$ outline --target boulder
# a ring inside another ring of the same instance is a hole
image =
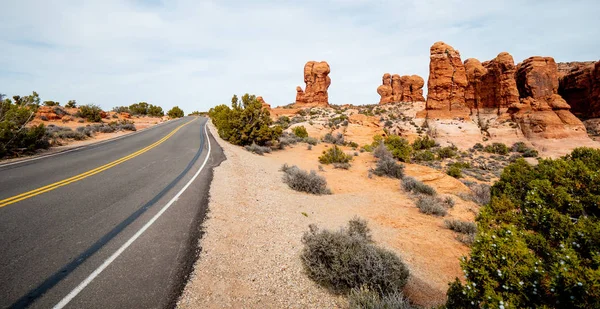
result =
[[[320,62],[310,61],[306,63],[304,70],[304,81],[306,85],[304,91],[298,86],[297,89],[296,103],[304,106],[313,107],[318,106],[325,107],[329,106],[328,99],[328,93],[327,91],[331,83],[331,79],[328,75],[330,72],[330,67],[328,63],[324,61]]]
[[[600,117],[600,61],[596,62],[581,62],[559,63],[558,66],[563,69],[558,71],[560,76],[558,93],[564,98],[571,107],[573,113],[581,118],[586,119]]]
[[[126,119],[130,119],[131,118],[131,114],[126,112],[122,112],[121,111],[120,116]]]
[[[461,60],[459,51],[448,45],[443,42],[436,42],[430,49],[430,60],[428,86],[428,94],[426,106],[427,110],[439,110],[443,111],[466,110],[465,95],[466,88],[468,84],[466,76],[465,66]]]

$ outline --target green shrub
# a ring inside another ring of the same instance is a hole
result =
[[[423,161],[432,161],[436,158],[434,153],[429,150],[425,150],[423,151],[417,151],[413,153],[412,158],[413,160],[418,162]]]
[[[291,121],[289,117],[285,116],[280,116],[276,122],[274,123],[278,125],[283,129],[287,129],[289,126]],[[236,99],[237,101],[237,98],[238,97],[234,96]]]
[[[374,175],[380,176],[384,176],[392,178],[402,179],[404,176],[404,165],[397,163],[395,159],[390,156],[385,156],[378,160],[375,170],[374,168],[372,171]]]
[[[420,150],[424,150],[429,149],[436,146],[435,140],[429,138],[429,136],[422,137],[424,138],[419,137],[413,142],[412,147],[415,151]]]
[[[45,101],[42,103],[46,106],[60,106],[60,102],[52,101]]]
[[[319,157],[319,162],[323,164],[340,163],[348,163],[352,160],[352,156],[351,155],[347,155],[345,152],[335,145],[333,147],[325,151],[323,151],[323,155]]]
[[[516,152],[522,153],[529,149],[525,143],[523,142],[515,142],[511,148],[511,151]]]
[[[331,194],[330,188],[327,188],[327,183],[325,178],[319,175],[317,175],[315,171],[310,171],[310,173],[300,169],[296,166],[291,166],[291,167],[286,164],[284,164],[281,169],[284,173],[283,182],[287,184],[291,189],[302,192],[305,192],[318,195],[327,194]]]
[[[538,155],[538,151],[534,149],[530,148],[523,142],[518,142],[512,145],[511,149],[514,153],[515,152],[521,153],[523,157],[537,157]]]
[[[39,96],[33,91],[33,95],[24,97],[14,96],[15,103],[10,99],[4,99],[4,95],[0,95],[0,158],[7,156],[11,156],[25,152],[30,153],[38,149],[50,147],[46,127],[42,124],[35,126],[28,127],[26,126],[33,118],[39,103]]]
[[[440,159],[451,158],[456,156],[456,152],[457,148],[454,146],[446,146],[448,147],[443,147],[439,149],[438,149],[437,153]]]
[[[426,195],[421,195],[423,196],[419,196],[416,205],[420,212],[430,215],[441,216],[445,216],[447,213],[447,211],[440,201],[440,200],[435,197]]]
[[[462,169],[459,167],[454,165],[450,165],[446,170],[446,174],[452,177],[457,178],[461,178],[462,176]]]
[[[410,303],[408,299],[399,291],[394,291],[388,294],[383,295],[365,288],[356,288],[351,290],[349,297],[349,308],[352,309],[416,309]]]
[[[162,117],[164,116],[164,112],[162,108],[162,107],[150,104],[148,107],[147,113],[149,116],[156,117]]]
[[[397,135],[391,135],[385,138],[384,143],[390,151],[392,153],[393,157],[403,162],[410,162],[410,156],[412,148],[407,140]]]
[[[484,147],[481,143],[476,143],[473,147],[474,150],[478,150],[481,151],[485,148]]]
[[[245,146],[245,149],[248,151],[259,155],[263,155],[265,153],[269,153],[271,152],[271,148],[270,147],[260,146],[254,143],[248,146]]]
[[[499,303],[505,308],[600,308],[600,269],[600,173],[600,149],[576,148],[571,154],[556,160],[544,159],[533,167],[521,158],[505,168],[499,180],[492,188],[491,202],[483,207],[477,219],[478,232],[469,257],[461,262],[466,278],[464,284],[457,279],[448,290],[447,308],[476,308],[499,307]]]
[[[84,105],[80,106],[78,112],[74,115],[77,117],[85,118],[90,122],[101,122],[102,119],[101,114],[102,111],[100,107],[92,104],[87,104],[89,105]]]
[[[177,106],[175,106],[167,112],[167,115],[171,118],[179,118],[184,117],[184,111],[180,108]],[[161,109],[162,111],[162,108]]]
[[[311,279],[335,293],[347,293],[356,288],[364,288],[378,292],[382,295],[392,294],[403,288],[407,281],[409,275],[409,271],[400,258],[392,252],[377,246],[373,243],[366,222],[355,217],[349,223],[347,228],[336,231],[320,230],[315,225],[310,225],[310,230],[303,235],[302,240],[304,247],[301,254],[302,263],[306,272]]]
[[[240,102],[235,94],[232,99],[232,107],[225,105],[220,105],[210,109],[209,115],[218,131],[219,136],[232,144],[245,146],[254,143],[261,146],[276,140],[282,134],[282,130],[281,126],[271,127],[272,121],[268,110],[262,108],[261,103],[257,101],[254,95],[245,94]]]
[[[76,100],[69,100],[67,104],[66,103],[65,107],[70,108],[75,108],[77,107],[77,103]]]
[[[419,194],[423,194],[433,196],[437,194],[434,188],[412,177],[406,176],[408,177],[403,177],[402,182],[402,187],[405,191],[414,193]]]
[[[303,126],[297,126],[292,129],[292,132],[298,137],[303,138],[307,138],[308,136],[308,134],[306,128]]]
[[[501,143],[494,143],[490,145],[486,145],[483,150],[485,152],[497,154],[502,155],[506,155],[509,151],[508,147],[505,144]]]

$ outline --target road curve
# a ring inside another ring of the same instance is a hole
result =
[[[196,244],[201,232],[199,226],[205,215],[212,169],[224,159],[222,150],[205,129],[206,118],[185,117],[120,139],[45,158],[0,167],[0,308],[158,308],[173,307],[196,257]]]

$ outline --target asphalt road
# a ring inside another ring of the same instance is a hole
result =
[[[201,233],[200,226],[207,209],[208,192],[213,168],[224,159],[221,149],[205,130],[206,118],[185,117],[112,141],[45,158],[0,167],[0,308],[51,308],[55,306],[69,308],[162,308],[174,306],[197,255],[197,241]]]

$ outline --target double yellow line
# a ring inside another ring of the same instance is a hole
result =
[[[127,161],[140,155],[156,147],[164,142],[176,133],[180,129],[186,125],[197,119],[197,118],[179,126],[164,137],[156,142],[146,147],[126,156],[104,165],[78,175],[54,183],[17,195],[6,199],[0,200],[0,208],[50,191],[58,188],[86,178],[99,173]]]

